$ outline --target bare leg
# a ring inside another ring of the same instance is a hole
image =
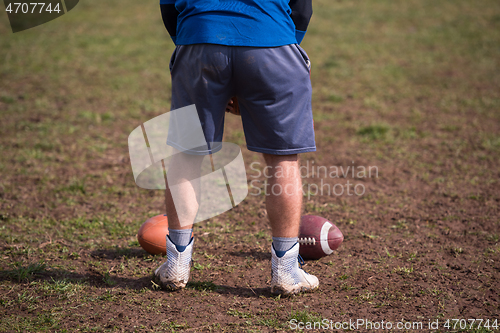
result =
[[[296,240],[299,231],[302,208],[302,185],[298,159],[297,155],[280,156],[270,155],[263,155],[269,167],[267,174],[271,176],[268,180],[269,184],[266,193],[266,206],[271,226],[273,238],[273,243],[271,251],[271,292],[275,294],[292,294],[317,288],[320,283],[316,277],[307,273],[299,267],[299,244],[295,243],[289,250],[275,248],[275,240],[281,248],[286,238],[292,242]]]
[[[178,153],[173,158],[170,164],[168,172],[168,184],[165,194],[166,207],[168,218],[169,228],[174,229],[191,229],[199,207],[199,182],[195,180],[200,178],[201,166],[204,156],[190,155],[183,153]],[[176,185],[176,198],[175,205],[170,187]]]
[[[157,284],[164,289],[173,290],[181,289],[185,287],[189,279],[193,248],[193,242],[189,231],[182,232],[181,229],[191,229],[199,207],[199,184],[198,180],[201,173],[201,166],[204,156],[189,155],[177,152],[170,162],[168,171],[165,198],[170,233],[166,240],[166,244],[167,260],[159,267],[154,272],[154,278]],[[188,236],[190,240],[189,243],[185,241]]]
[[[270,168],[266,173],[269,175],[266,202],[266,207],[272,231],[272,237],[297,237],[299,232],[301,214],[302,210],[302,182],[300,174],[298,155],[276,155],[264,154],[265,161]]]

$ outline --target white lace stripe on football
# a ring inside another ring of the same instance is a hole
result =
[[[330,247],[328,241],[328,233],[330,229],[330,228],[334,226],[329,222],[325,222],[322,227],[321,232],[320,241],[321,247],[324,253],[328,255],[333,253],[333,251]]]

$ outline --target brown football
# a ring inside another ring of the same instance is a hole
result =
[[[344,239],[342,232],[334,224],[323,217],[310,215],[305,215],[301,217],[301,222],[299,238],[300,247],[299,248],[299,254],[305,259],[311,259],[316,260],[329,255],[340,246]]]
[[[166,236],[168,233],[168,220],[166,215],[158,215],[148,219],[143,223],[138,232],[137,237],[139,243],[143,249],[149,253],[154,255],[161,254],[166,255]]]
[[[238,100],[237,97],[232,97],[227,106],[232,106],[232,111],[226,107],[226,112],[231,113],[235,115],[241,116],[241,113]]]

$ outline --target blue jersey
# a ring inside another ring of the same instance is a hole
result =
[[[171,35],[176,45],[185,45],[206,43],[233,46],[272,47],[298,43],[302,40],[306,30],[298,29],[292,18],[292,11],[289,0],[184,0],[160,0],[161,5],[175,5],[177,20],[175,28],[175,33]]]

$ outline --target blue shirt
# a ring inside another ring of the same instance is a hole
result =
[[[184,45],[206,43],[236,46],[271,47],[299,43],[306,32],[297,30],[291,16],[291,11],[288,0],[175,0],[160,0],[160,4],[174,4],[179,13],[177,20],[177,28],[176,35],[173,39],[176,45]]]

